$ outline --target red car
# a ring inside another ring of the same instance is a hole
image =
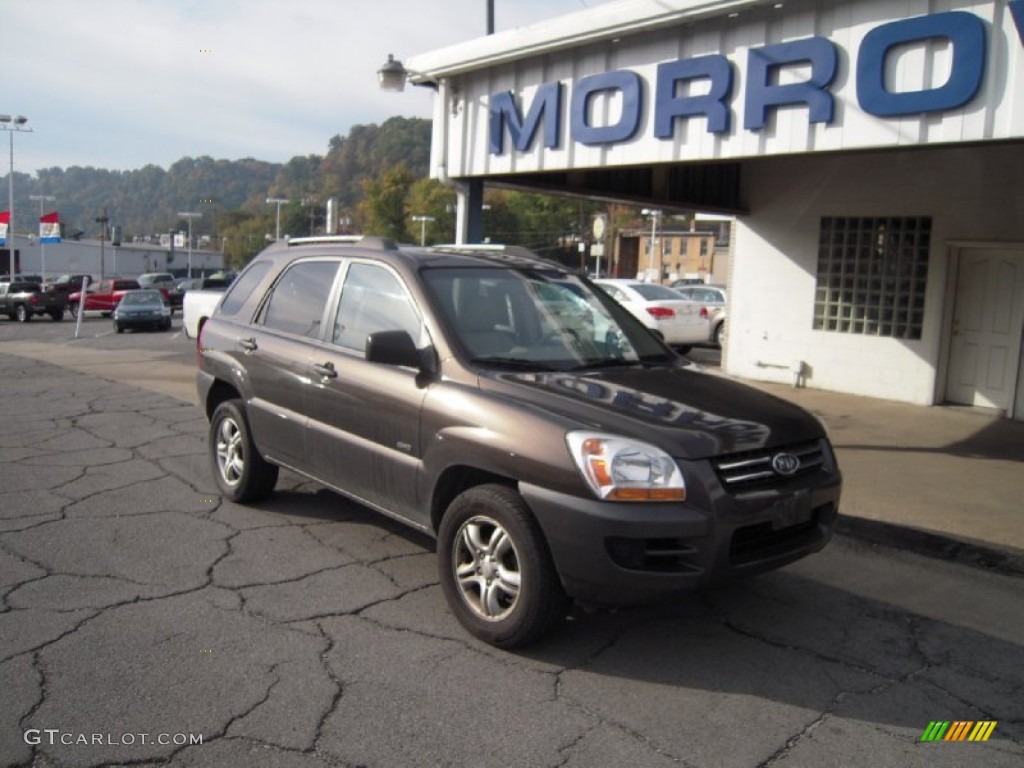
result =
[[[133,279],[104,279],[87,289],[84,310],[89,311],[101,311],[105,316],[109,316],[117,306],[126,291],[137,290],[141,287],[137,280]],[[81,292],[77,291],[68,296],[68,308],[75,317],[78,312],[78,307],[81,301]]]

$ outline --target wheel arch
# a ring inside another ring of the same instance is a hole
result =
[[[210,420],[218,406],[223,402],[234,399],[241,399],[241,395],[236,388],[220,379],[217,379],[211,387],[207,395],[204,405],[207,419]]]
[[[445,468],[434,485],[431,499],[430,514],[431,527],[434,533],[438,531],[441,519],[451,503],[456,497],[470,488],[487,484],[501,484],[518,491],[518,482],[513,478],[490,471],[467,465],[455,465]]]

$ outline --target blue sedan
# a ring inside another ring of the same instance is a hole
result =
[[[158,290],[145,289],[126,291],[113,313],[113,324],[116,332],[121,333],[127,328],[135,329],[142,328],[152,328],[156,330],[169,330],[171,326],[171,309],[166,302],[162,293]]]

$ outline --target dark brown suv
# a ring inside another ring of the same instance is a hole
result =
[[[553,264],[503,248],[400,250],[382,239],[343,244],[327,237],[279,243],[258,256],[237,279],[202,332],[197,386],[208,419],[213,474],[225,497],[245,503],[270,494],[283,465],[437,538],[440,580],[451,609],[468,631],[497,646],[514,647],[538,638],[564,616],[569,598],[596,604],[630,603],[666,597],[698,585],[776,568],[822,548],[832,535],[842,481],[821,422],[794,405],[688,363],[595,285]]]

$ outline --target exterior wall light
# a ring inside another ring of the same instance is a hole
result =
[[[423,74],[406,69],[400,61],[395,60],[392,54],[388,54],[388,59],[377,72],[381,90],[397,92],[404,91],[406,81],[413,77],[423,78],[423,81],[413,84],[429,87],[434,90],[438,90],[438,84]]]

